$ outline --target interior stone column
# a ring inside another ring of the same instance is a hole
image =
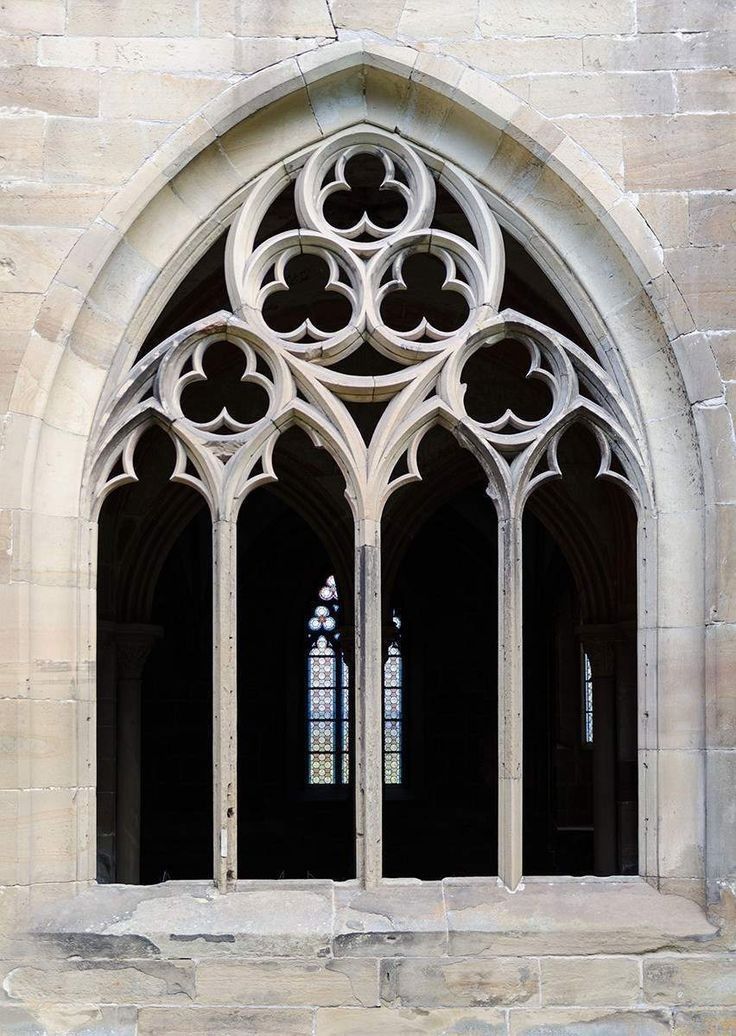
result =
[[[116,881],[129,884],[138,884],[140,880],[141,745],[141,687],[143,670],[151,649],[162,633],[160,627],[144,624],[117,624],[114,635],[117,663],[116,720],[117,732],[116,829]]]

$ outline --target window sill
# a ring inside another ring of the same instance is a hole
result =
[[[639,877],[629,878],[533,878],[511,894],[494,879],[445,879],[442,883],[390,878],[373,890],[361,890],[355,882],[308,881],[240,882],[237,891],[222,895],[208,882],[169,882],[155,886],[98,885],[90,888],[37,919],[33,931],[48,955],[92,958],[222,956],[352,956],[515,955],[633,953],[694,948],[715,940],[717,933],[697,904],[681,897],[659,893]]]

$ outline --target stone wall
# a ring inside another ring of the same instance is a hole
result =
[[[594,952],[565,949],[561,935],[541,949],[524,944],[478,959],[445,943],[440,955],[394,957],[384,966],[385,947],[346,967],[330,945],[271,962],[279,954],[263,950],[263,960],[201,961],[188,944],[164,964],[158,952],[37,944],[7,953],[0,1032],[542,1032],[544,1024],[564,1026],[564,1032],[726,1032],[736,1029],[736,967],[729,953],[733,877],[736,874],[736,12],[731,0],[6,0],[0,6],[0,909],[9,931],[25,918],[30,899],[39,909],[85,885],[92,837],[79,807],[94,776],[79,749],[93,719],[62,641],[70,609],[64,590],[81,579],[77,547],[65,541],[67,516],[30,493],[30,475],[19,459],[38,440],[37,420],[73,439],[81,434],[75,408],[93,407],[106,372],[68,374],[64,418],[46,407],[71,326],[66,307],[84,303],[88,343],[106,345],[113,320],[105,306],[125,308],[125,293],[112,278],[89,300],[84,286],[112,249],[106,234],[135,175],[144,175],[152,156],[165,156],[176,134],[185,136],[193,158],[216,134],[201,113],[251,76],[299,54],[304,78],[317,51],[335,47],[335,40],[401,45],[401,53],[420,57],[429,80],[434,56],[450,59],[450,82],[477,70],[479,92],[485,83],[502,87],[494,96],[515,110],[542,151],[570,138],[596,163],[598,194],[622,197],[642,216],[655,238],[653,261],[671,319],[665,321],[679,392],[684,391],[697,430],[706,505],[705,655],[685,624],[674,620],[667,638],[672,660],[666,675],[674,683],[707,680],[704,720],[684,694],[663,699],[671,730],[693,752],[706,748],[707,839],[697,859],[707,878],[711,920],[725,927],[720,939],[695,953],[691,944],[596,943]],[[172,221],[139,226],[127,262],[141,283],[164,253],[159,243],[188,219],[192,233],[204,207],[194,162],[185,193],[171,192]],[[67,482],[78,496],[78,473],[59,448],[41,450],[35,471]],[[232,153],[200,174],[239,183]],[[273,139],[277,159],[289,133],[265,122],[260,139]],[[685,768],[670,772],[684,799],[697,779]],[[47,545],[41,576],[29,547],[37,539]],[[155,175],[172,175],[165,158],[154,157]],[[42,583],[31,625],[30,587]],[[673,827],[686,826],[676,809],[666,818]],[[300,1003],[287,991],[307,986]]]

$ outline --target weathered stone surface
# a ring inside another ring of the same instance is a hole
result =
[[[197,999],[206,1003],[251,1005],[260,1006],[343,1006],[372,1007],[378,1005],[378,982],[376,960],[355,959],[329,960],[323,961],[292,958],[250,961],[211,961],[199,963],[196,970]]]
[[[55,961],[35,964],[22,964],[5,972],[3,987],[9,997],[40,1003],[80,1003],[85,1004],[101,1002],[136,1003],[158,1003],[177,1000],[190,1001],[194,995],[194,965],[190,962],[101,961]]]
[[[25,183],[0,186],[0,224],[15,225],[85,227],[93,220],[110,196],[109,189],[70,184],[56,185],[41,183]]]
[[[480,27],[484,35],[537,36],[577,36],[632,32],[635,27],[633,3],[605,3],[600,0],[531,0],[521,8],[511,0],[480,0]]]
[[[46,120],[43,115],[5,115],[0,118],[0,135],[2,139],[2,146],[0,150],[0,173],[4,181],[39,179],[42,173],[44,139]]]
[[[448,7],[438,9],[433,0],[406,0],[398,27],[398,36],[403,39],[413,39],[429,37],[455,38],[473,36],[476,22],[477,3],[473,0],[460,0]]]
[[[253,1009],[249,1008],[192,1006],[179,1008],[150,1006],[141,1008],[138,1015],[138,1025],[136,1036],[192,1036],[196,1032],[209,1036],[279,1036],[307,1036],[312,1033],[312,1012],[307,1010],[285,1009]]]
[[[712,938],[715,931],[695,904],[660,896],[642,880],[615,882],[590,880],[583,882],[526,882],[523,892],[512,894],[481,881],[470,882],[454,879],[444,882],[449,926],[449,952],[453,954],[508,954],[533,953],[546,954],[635,953],[675,944],[688,945],[688,941]]]
[[[638,30],[643,33],[671,31],[685,33],[699,32],[712,29],[723,30],[734,27],[734,10],[730,0],[637,0]]]
[[[680,111],[708,111],[725,112],[732,111],[736,105],[736,71],[728,69],[704,70],[684,71],[677,74],[676,82]]]
[[[713,245],[736,244],[736,194],[733,192],[693,193],[689,198],[689,238],[691,243],[698,246]]]
[[[536,73],[580,72],[582,68],[580,41],[574,38],[531,37],[520,39],[489,39],[442,42],[441,52],[455,57],[472,67],[483,70],[494,76],[515,76]],[[421,49],[428,49],[437,45],[424,43]]]
[[[81,116],[97,116],[99,112],[99,77],[97,72],[79,69],[61,69],[32,66],[22,66],[9,69],[3,74],[3,104],[19,111],[32,111],[58,115]]]
[[[736,1010],[730,1009],[721,1010],[717,1009],[709,1010],[678,1010],[673,1011],[673,1032],[681,1036],[721,1036],[736,1031]]]
[[[79,231],[75,229],[27,227],[5,227],[0,230],[0,291],[13,292],[43,292],[48,288],[59,265],[79,237]]]
[[[548,1009],[536,1012],[517,1010],[509,1012],[509,1036],[548,1036],[560,1034],[567,1036],[633,1036],[663,1036],[670,1031],[670,1016],[668,1011],[622,1011],[608,1008],[603,1010],[567,1009]]]
[[[390,37],[397,34],[399,21],[405,6],[405,0],[378,0],[368,5],[361,0],[331,0],[330,5],[333,20],[336,27],[353,30],[366,30]]]
[[[241,881],[237,892],[222,896],[207,882],[171,882],[156,886],[103,886],[91,889],[38,922],[38,932],[47,935],[69,932],[84,932],[114,937],[143,936],[158,947],[164,957],[241,955],[246,956],[325,956],[329,951],[332,928],[332,883],[315,881],[304,883],[283,881],[271,886]]]
[[[103,76],[100,100],[100,117],[114,119],[140,119],[154,121],[174,122],[184,120],[196,112],[203,104],[227,87],[228,83],[221,79],[206,78],[202,76],[192,77],[145,72],[124,72],[112,71]]]
[[[722,1006],[736,1004],[736,957],[711,955],[698,957],[659,956],[645,959],[643,965],[643,990],[646,1000],[652,1003],[664,1003],[678,1005]]]
[[[30,34],[55,34],[64,32],[65,24],[65,0],[5,0],[0,9],[0,30],[7,33]]]
[[[382,1008],[370,1010],[326,1008],[316,1011],[315,1036],[392,1036],[413,1036],[418,1033],[430,1036],[449,1036],[456,1033],[465,1036],[506,1036],[506,1024],[503,1011],[491,1009],[467,1009],[435,1010],[400,1008]]]
[[[659,190],[676,182],[681,189],[729,189],[732,185],[732,170],[736,161],[736,116],[720,114],[706,115],[691,114],[667,117],[654,116],[647,120],[623,119],[623,145],[625,156],[625,180],[627,188],[634,190]]]
[[[457,958],[394,958],[384,961],[381,968],[381,1002],[390,1006],[430,1008],[445,1007],[486,1007],[507,1006],[538,1002],[539,982],[536,962],[527,959],[511,957]]]
[[[671,76],[663,72],[644,72],[640,73],[590,73],[578,75],[534,75],[518,79],[514,77],[504,81],[505,85],[549,117],[585,114],[592,116],[651,115],[676,111],[676,98]]]
[[[336,955],[373,955],[377,956],[404,955],[421,955],[445,952],[447,943],[447,930],[441,882],[417,883],[386,884],[379,890],[365,890],[337,886],[335,896],[334,951]]]
[[[66,30],[71,35],[130,36],[184,36],[196,33],[196,0],[152,0],[144,6],[124,3],[109,4],[101,0],[68,0]]]
[[[136,1021],[138,1013],[136,1007],[90,1006],[80,1005],[76,1006],[39,1004],[32,1007],[22,1007],[4,1004],[0,1004],[0,1031],[6,1036],[46,1036],[50,1033],[71,1036],[137,1036]]]
[[[736,276],[736,245],[720,246],[701,246],[695,250],[684,248],[669,250],[667,256],[668,266],[688,305],[699,329],[706,330],[733,327],[736,322],[736,302],[730,289]]]
[[[605,1006],[614,1004],[620,1006],[635,1006],[640,1000],[639,962],[635,958],[617,957],[564,958],[542,957],[540,961],[542,1003],[546,1006],[584,1005],[588,1006]]]
[[[684,193],[666,192],[648,192],[639,195],[638,208],[662,245],[667,248],[685,245],[688,240],[688,195]]]
[[[326,0],[284,0],[276,6],[261,3],[257,0],[242,0],[238,34],[247,37],[297,36],[318,37],[335,37],[335,31]]]
[[[82,182],[100,185],[118,185],[147,159],[168,134],[169,128],[164,124],[142,124],[110,120],[104,121],[58,118],[51,118],[48,123],[45,146],[44,169],[47,179],[52,182]]]
[[[723,31],[698,33],[640,33],[628,36],[585,36],[582,41],[584,66],[602,70],[639,71],[721,67],[728,64],[732,43],[729,34]]]

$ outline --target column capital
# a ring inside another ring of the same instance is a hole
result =
[[[122,680],[139,680],[142,675],[143,669],[152,648],[157,640],[161,639],[163,635],[162,627],[150,624],[138,623],[118,623],[110,625],[110,637],[115,645],[117,658],[118,678]]]

